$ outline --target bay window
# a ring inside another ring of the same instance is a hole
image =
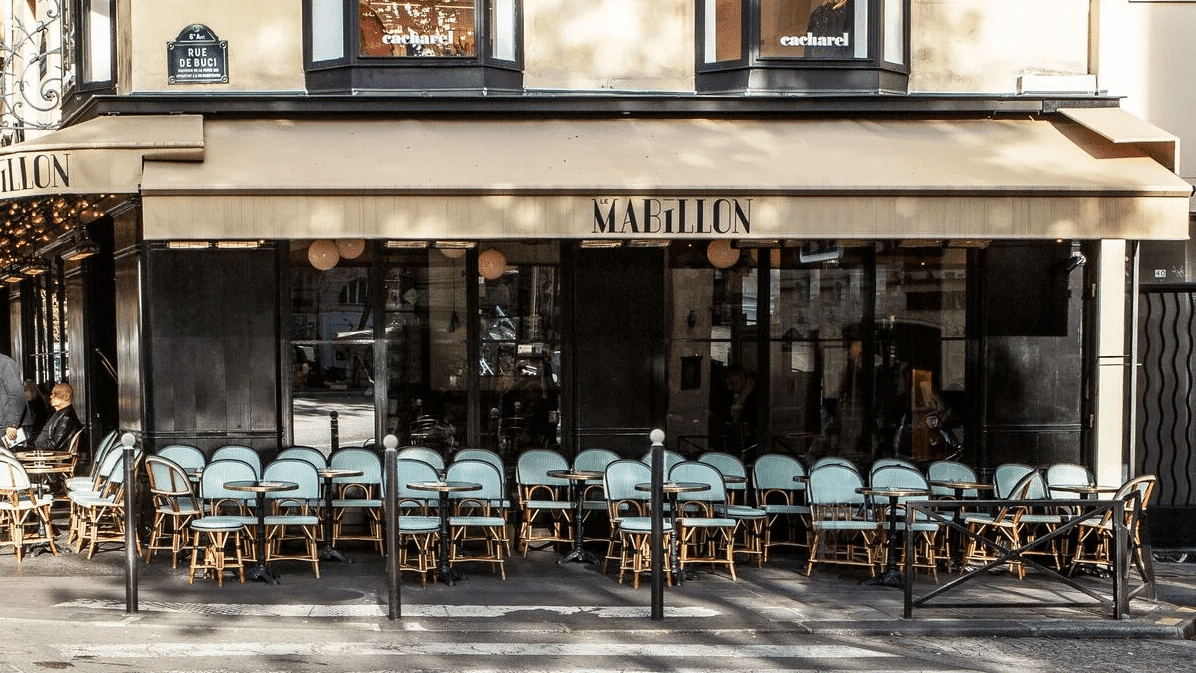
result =
[[[326,91],[417,90],[518,90],[522,89],[521,0],[307,0],[305,5],[307,80],[309,89]]]
[[[705,92],[872,92],[905,93],[908,80],[908,0],[698,0],[698,90]]]

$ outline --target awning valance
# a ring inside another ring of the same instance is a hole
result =
[[[143,160],[197,161],[203,158],[203,118],[197,115],[173,115],[169,116],[125,116],[101,117],[53,132],[44,136],[0,149],[0,199],[14,199],[52,195],[88,194],[135,194],[140,190]]]
[[[756,119],[652,119],[210,120],[205,123],[203,161],[147,163],[143,178],[144,234],[147,239],[299,238],[482,239],[525,238],[959,238],[1186,239],[1191,186],[1132,142],[1116,143],[1080,123],[1060,117],[1048,120]]]

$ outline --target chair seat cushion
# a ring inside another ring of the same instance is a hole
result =
[[[877,530],[877,523],[872,521],[850,520],[815,520],[811,523],[815,529],[833,530]]]
[[[372,499],[364,498],[362,499],[337,499],[332,501],[333,507],[341,509],[346,508],[379,508],[383,506],[382,500],[378,499]]]
[[[438,517],[410,515],[398,517],[398,524],[400,533],[421,533],[438,531],[440,527],[440,520]]]
[[[32,499],[23,495],[17,499],[15,506],[10,500],[4,500],[0,501],[0,510],[7,511],[20,511],[37,507],[44,507],[53,503],[53,496],[49,495],[40,495]]]
[[[679,519],[680,526],[692,528],[701,527],[733,527],[737,525],[736,519],[715,517],[684,517]]]
[[[506,522],[502,517],[490,516],[452,516],[448,518],[451,526],[467,526],[485,527],[505,526]]]
[[[157,512],[165,514],[194,515],[201,513],[200,508],[190,498],[179,498],[174,506],[167,504],[162,504],[157,507]]]
[[[191,528],[197,530],[238,530],[244,527],[243,517],[229,516],[222,516],[216,515],[193,520],[190,524]]]
[[[764,504],[759,508],[769,515],[806,515],[810,514],[810,508],[805,505],[773,504]]]
[[[646,533],[651,532],[651,517],[625,517],[618,520],[619,529],[627,532],[638,533]],[[672,531],[672,524],[668,521],[663,521],[663,530],[668,531]]]
[[[319,524],[319,518],[313,515],[302,515],[297,514],[293,515],[267,515],[264,520],[267,526],[282,525],[313,526]]]
[[[551,500],[529,500],[523,504],[527,509],[549,509],[570,510],[575,508],[575,504],[570,502]]]
[[[716,506],[716,511],[725,516],[737,519],[749,519],[766,518],[770,512],[763,509],[739,505],[729,505],[725,506]],[[808,507],[805,512],[808,513]]]

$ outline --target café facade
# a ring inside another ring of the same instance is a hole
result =
[[[895,453],[923,461],[955,456],[975,463],[1080,461],[1117,480],[1126,468],[1130,274],[1139,241],[1187,239],[1191,185],[1176,175],[1177,141],[1101,96],[894,96],[878,103],[862,90],[812,104],[767,91],[754,96],[727,93],[776,74],[750,67],[700,74],[691,94],[594,93],[310,95],[318,87],[363,87],[354,77],[394,77],[349,58],[338,67],[306,69],[307,94],[133,92],[87,97],[59,130],[0,149],[0,212],[6,212],[3,272],[9,291],[8,333],[18,360],[42,379],[71,380],[93,437],[115,427],[136,431],[149,446],[247,444],[268,453],[283,445],[363,444],[385,435],[513,452],[531,446],[604,447],[638,458],[653,427],[665,430],[668,446],[690,456],[722,449],[750,459],[765,451],[870,459]],[[188,56],[171,72],[190,86],[213,70],[236,83],[238,62],[233,49]],[[888,91],[896,68],[872,46],[862,87]],[[219,43],[220,30],[175,27],[168,37]],[[474,75],[500,89],[511,86],[503,69],[483,62]],[[309,62],[324,48],[305,30]],[[304,3],[306,13],[338,3]]]

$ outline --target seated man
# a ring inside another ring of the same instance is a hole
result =
[[[50,405],[54,410],[39,434],[31,442],[34,449],[52,451],[67,451],[70,439],[82,426],[72,406],[73,398],[73,388],[67,383],[56,383],[53,388],[50,395]]]

